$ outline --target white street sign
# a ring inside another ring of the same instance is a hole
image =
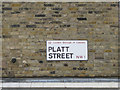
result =
[[[88,41],[86,40],[49,40],[46,42],[47,46],[47,60],[88,60],[88,44],[87,46]]]

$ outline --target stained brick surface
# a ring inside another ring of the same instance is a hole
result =
[[[79,2],[75,3],[70,3],[66,2],[56,3],[30,2],[21,2],[14,3],[16,2],[10,3],[4,2],[2,9],[3,14],[2,16],[3,28],[2,32],[3,36],[3,48],[2,46],[3,54],[3,58],[2,62],[3,66],[2,70],[3,77],[40,77],[44,76],[65,77],[71,76],[72,77],[105,77],[112,76],[110,77],[118,76],[118,19],[118,3],[109,3],[111,2],[105,3],[83,3]],[[88,61],[46,61],[46,40],[88,40],[89,57]]]

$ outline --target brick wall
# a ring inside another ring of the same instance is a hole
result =
[[[118,76],[118,3],[107,2],[102,3],[98,2],[90,3],[72,3],[64,2],[58,3],[50,2],[52,3],[34,2],[23,2],[19,2],[15,3],[15,2],[10,3],[4,2],[3,4],[2,11],[3,15],[2,16],[3,28],[2,32],[3,36],[3,48],[2,46],[3,54],[3,58],[2,62],[3,66],[2,70],[3,77],[40,77],[44,76],[61,77],[106,77],[110,76],[111,77]],[[46,61],[46,40],[88,40],[89,57],[88,61]]]

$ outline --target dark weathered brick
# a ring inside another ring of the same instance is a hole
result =
[[[74,67],[73,66],[73,70],[76,70],[78,68]]]
[[[52,17],[61,17],[63,15],[52,15]]]
[[[30,10],[32,8],[19,8],[19,10]]]
[[[26,25],[27,28],[36,28],[36,25]]]
[[[101,11],[94,11],[95,14],[101,14],[103,12]]]
[[[92,14],[94,12],[92,11],[88,11],[88,13]]]
[[[11,38],[11,36],[9,35],[2,35],[3,38]]]
[[[64,64],[64,66],[68,66],[68,64]]]
[[[43,14],[38,14],[40,15],[35,15],[35,17],[45,17],[47,15]]]
[[[54,6],[54,4],[44,4],[45,7],[50,7]]]
[[[15,12],[11,12],[11,14],[19,14],[21,12],[17,11]]]
[[[115,7],[119,5],[117,4],[111,4],[111,6]]]
[[[60,27],[70,27],[72,25],[60,25]]]
[[[50,74],[55,74],[55,71],[51,71]]]
[[[77,20],[87,20],[87,18],[77,18]]]
[[[14,27],[19,27],[21,26],[17,24],[15,25],[11,25],[11,27],[16,28]]]
[[[61,24],[63,22],[59,21],[53,21],[49,23],[56,24]]]
[[[43,63],[43,61],[39,61],[39,63]]]
[[[12,8],[7,7],[9,8],[5,7],[7,8],[2,8],[2,10],[12,10]]]
[[[51,8],[54,10],[62,10],[62,8]]]

